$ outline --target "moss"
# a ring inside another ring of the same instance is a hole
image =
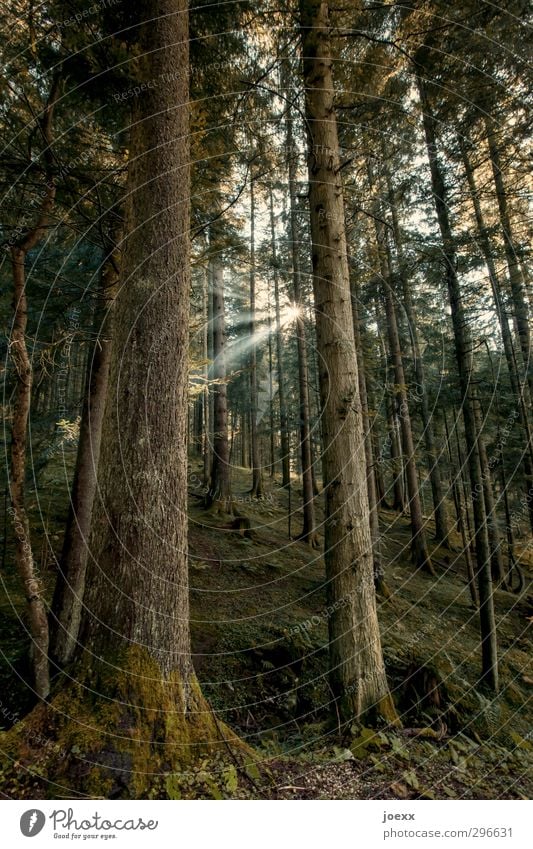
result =
[[[254,759],[254,754],[230,729],[218,720],[203,696],[194,674],[185,683],[176,675],[164,681],[155,660],[140,647],[132,647],[113,660],[113,667],[86,657],[76,667],[77,681],[65,684],[48,704],[41,704],[24,720],[3,736],[4,771],[11,772],[13,759],[26,766],[30,775],[35,773],[36,759],[40,758],[40,773],[44,785],[55,782],[75,793],[101,798],[142,798],[148,795],[167,773],[184,773],[193,768],[200,758],[217,753],[230,761],[245,763]],[[58,794],[48,785],[52,798]]]
[[[380,699],[376,707],[377,716],[386,722],[386,724],[401,727],[401,721],[399,718],[391,695],[388,693],[387,695]]]

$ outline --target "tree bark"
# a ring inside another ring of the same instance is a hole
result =
[[[193,677],[189,643],[187,575],[187,469],[186,434],[188,366],[189,234],[188,96],[186,80],[180,69],[188,67],[187,5],[183,0],[154,0],[142,3],[138,11],[140,47],[149,47],[148,52],[137,60],[140,81],[156,79],[173,71],[177,83],[146,88],[135,100],[131,128],[124,243],[119,292],[116,299],[114,337],[110,369],[110,389],[105,414],[92,527],[85,610],[82,624],[83,644],[97,656],[106,657],[130,644],[140,646],[155,660],[165,677],[177,671],[186,691]],[[144,23],[145,15],[153,19]]]
[[[386,680],[377,616],[374,584],[362,414],[358,385],[357,362],[354,338],[345,228],[344,202],[341,180],[330,48],[329,6],[321,0],[300,0],[299,4],[306,98],[305,112],[308,137],[308,167],[317,344],[320,361],[320,385],[322,405],[323,477],[326,496],[325,539],[325,561],[329,595],[329,679],[339,718],[347,723],[366,714],[380,714],[393,723],[397,718]]]

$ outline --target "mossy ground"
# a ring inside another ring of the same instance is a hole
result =
[[[205,747],[188,767],[175,770],[176,757],[160,755],[154,734],[155,716],[122,713],[81,696],[74,685],[56,684],[55,708],[76,717],[76,723],[51,727],[41,707],[16,732],[30,739],[21,781],[4,782],[3,793],[16,797],[24,786],[30,796],[44,786],[38,772],[49,768],[53,746],[59,746],[57,757],[70,763],[62,795],[217,798],[221,797],[342,798],[518,798],[532,795],[531,764],[533,753],[530,704],[533,675],[527,631],[531,617],[529,546],[525,542],[521,557],[528,583],[520,596],[498,590],[495,595],[499,637],[501,689],[496,699],[479,687],[479,641],[477,613],[471,605],[458,538],[451,534],[455,551],[429,545],[438,576],[434,578],[413,569],[410,560],[409,519],[388,511],[382,512],[382,550],[391,597],[380,603],[379,614],[385,660],[393,697],[402,719],[403,729],[339,728],[332,719],[331,700],[325,675],[327,651],[327,602],[321,553],[287,536],[288,492],[267,478],[267,497],[259,502],[249,499],[250,473],[237,469],[234,473],[234,493],[239,511],[251,518],[252,537],[241,536],[224,517],[203,510],[200,498],[190,495],[190,570],[191,626],[195,668],[201,690],[216,715],[216,724],[231,727],[260,757],[257,764],[246,749],[236,758],[225,749]],[[14,711],[21,717],[32,703],[25,681],[28,675],[23,602],[8,552],[0,640],[4,655],[0,671],[5,727]],[[124,761],[102,764],[102,737],[123,726],[129,741],[112,756]],[[49,508],[48,521],[54,548],[59,549],[64,491],[58,490]],[[300,532],[299,494],[296,483],[292,495],[292,537]],[[42,542],[42,523],[34,510],[36,548]],[[100,761],[91,767],[89,756],[100,750]],[[157,765],[150,778],[142,761]],[[53,568],[43,571],[51,587]],[[174,744],[180,747],[179,732],[174,730]],[[115,778],[122,770],[123,784]]]

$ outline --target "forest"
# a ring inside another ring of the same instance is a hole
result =
[[[533,377],[530,266],[530,7],[526,2],[415,0],[284,0],[194,0],[5,0],[0,10],[0,363],[1,391],[0,798],[9,799],[179,800],[184,799],[529,799],[533,793],[532,666],[530,627],[533,620]]]

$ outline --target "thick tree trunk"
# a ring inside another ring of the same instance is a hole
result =
[[[297,345],[299,404],[300,450],[303,497],[303,529],[299,538],[315,548],[320,546],[316,530],[313,477],[313,463],[310,433],[310,411],[308,361],[304,319],[304,304],[302,298],[296,203],[297,179],[296,152],[293,137],[292,117],[289,109],[287,116],[287,156],[290,203],[290,232],[294,305],[296,310],[295,323]]]
[[[185,0],[146,0],[133,10],[138,24],[138,53],[134,65],[139,93],[134,101],[130,130],[128,180],[125,205],[125,233],[119,291],[116,300],[108,395],[102,437],[80,639],[84,651],[75,668],[77,681],[91,681],[90,719],[96,740],[103,748],[90,775],[96,772],[108,780],[120,773],[120,795],[140,797],[155,775],[197,758],[198,746],[215,747],[230,732],[218,723],[202,695],[192,667],[189,628],[187,511],[187,440],[190,255],[190,183],[188,76],[188,6]],[[83,715],[85,697],[81,688],[72,692],[74,717]],[[123,728],[124,733],[110,736],[103,730]],[[148,85],[167,76],[173,84]]]
[[[310,416],[318,422],[321,414],[320,405],[320,395],[316,347],[312,345],[311,352],[312,359],[310,371],[309,386],[313,390],[310,394],[311,407],[310,408]],[[321,451],[320,436],[320,430],[316,427],[311,434],[311,439],[313,463],[312,468],[312,478],[313,492],[315,497],[320,494],[320,489],[317,478],[317,470],[320,466],[320,455]],[[310,321],[312,328],[314,325],[313,313],[311,309]]]
[[[207,506],[215,506],[218,511],[225,513],[232,513],[229,454],[227,396],[225,349],[226,343],[223,269],[216,261],[213,266],[212,312],[213,316],[213,356],[212,377],[215,382],[213,389],[213,412],[214,418],[213,427],[214,433],[211,484],[206,498]]]
[[[186,424],[188,371],[189,235],[188,97],[185,70],[188,66],[187,5],[183,0],[156,0],[141,3],[137,13],[140,23],[139,42],[148,51],[137,60],[139,81],[158,79],[164,74],[175,74],[176,84],[148,87],[135,98],[130,135],[130,159],[126,197],[125,234],[119,292],[116,301],[109,390],[104,423],[90,543],[91,548],[82,629],[83,645],[99,657],[119,656],[128,645],[138,646],[155,660],[164,678],[175,673],[183,684],[186,711],[193,677],[189,643],[187,575],[187,477]]]
[[[183,0],[141,0],[133,9],[137,55],[131,65],[137,90],[130,127],[128,179],[125,201],[125,228],[119,290],[116,298],[109,380],[90,538],[79,653],[73,665],[71,680],[54,697],[54,704],[33,716],[26,728],[44,728],[59,744],[45,753],[46,780],[81,795],[143,799],[169,772],[177,783],[184,768],[196,761],[200,751],[224,752],[234,743],[233,755],[250,751],[218,720],[203,697],[192,666],[189,627],[187,511],[187,443],[190,252],[190,185],[188,63],[188,4]],[[78,739],[81,725],[91,729],[82,753],[90,752],[91,770],[81,766],[71,742]],[[16,739],[31,746],[24,728]],[[154,86],[149,83],[165,78],[173,82]]]
[[[108,383],[111,348],[112,322],[111,310],[116,292],[116,282],[118,278],[117,251],[113,250],[102,265],[99,298],[95,312],[93,326],[95,341],[92,356],[88,358],[85,397],[81,419],[77,458],[62,551],[52,605],[51,626],[51,655],[61,667],[73,659],[77,643],[83,602],[92,510],[97,480],[97,470]]]
[[[256,302],[255,238],[255,193],[254,178],[252,177],[250,186],[251,192],[250,225],[251,230],[250,241],[250,320],[249,324],[250,346],[249,366],[250,396],[251,405],[250,414],[251,425],[250,427],[251,447],[252,484],[251,497],[260,498],[263,494],[263,486],[260,443],[258,431],[258,397],[257,374],[257,352],[255,336]]]
[[[446,188],[437,154],[437,137],[435,121],[420,69],[416,77],[422,110],[422,114],[435,208],[442,240],[443,256],[446,262],[446,279],[449,295],[462,400],[462,405],[474,514],[482,661],[482,679],[492,691],[498,691],[498,666],[497,639],[491,569],[491,557],[483,492],[483,480],[480,460],[479,441],[482,437],[478,431],[472,392],[472,344],[457,272],[457,259],[449,217]]]
[[[380,714],[391,721],[398,721],[385,676],[377,616],[373,572],[362,414],[358,386],[357,363],[352,320],[343,195],[339,166],[338,138],[333,96],[332,62],[330,53],[328,5],[320,0],[299,0],[304,66],[308,144],[308,160],[313,272],[318,353],[320,357],[320,385],[322,405],[323,477],[326,495],[325,560],[331,614],[328,621],[330,650],[329,679],[339,718],[347,723],[366,714]]]

